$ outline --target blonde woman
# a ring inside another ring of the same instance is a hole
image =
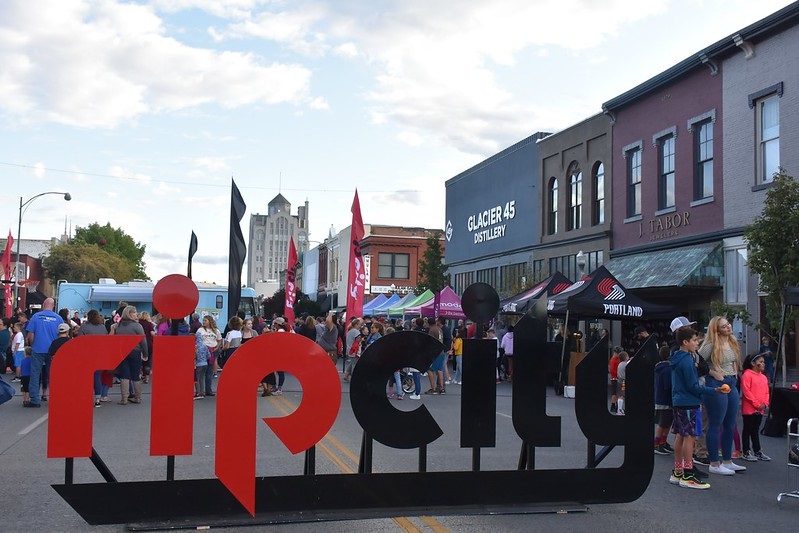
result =
[[[708,362],[709,372],[705,379],[706,385],[715,389],[725,384],[730,387],[730,392],[726,394],[716,393],[706,394],[703,398],[708,417],[708,426],[706,430],[706,444],[710,461],[709,473],[724,475],[732,475],[739,471],[745,471],[746,467],[734,463],[731,461],[735,428],[740,402],[739,392],[736,386],[741,366],[740,348],[729,321],[726,317],[715,316],[710,321],[705,339],[699,349],[699,354]],[[718,455],[720,447],[722,452],[721,462]]]
[[[202,320],[202,326],[197,330],[196,335],[201,338],[203,344],[208,348],[210,356],[208,361],[209,369],[207,369],[204,378],[204,392],[205,396],[214,396],[212,385],[213,379],[216,375],[218,371],[218,362],[217,362],[219,351],[222,345],[222,336],[218,328],[214,318],[210,315],[205,315]],[[213,374],[210,370],[213,369]]]

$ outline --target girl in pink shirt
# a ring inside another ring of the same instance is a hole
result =
[[[759,429],[764,411],[769,406],[769,389],[768,380],[763,372],[765,365],[765,360],[762,354],[755,354],[748,357],[744,364],[745,370],[741,378],[742,411],[743,425],[742,437],[743,459],[750,462],[763,461],[770,461],[769,457],[762,453],[759,438]],[[750,450],[750,438],[752,447]]]

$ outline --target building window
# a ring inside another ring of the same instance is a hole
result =
[[[592,225],[599,225],[604,224],[605,220],[605,172],[603,163],[599,162],[594,166],[593,177],[592,179],[593,183],[592,220]]]
[[[405,279],[409,279],[409,254],[378,253],[378,278]]]
[[[476,270],[476,281],[485,283],[493,287],[497,287],[497,268],[490,268],[486,269]]]
[[[780,160],[780,144],[779,140],[780,132],[779,98],[777,94],[773,94],[756,102],[757,118],[757,159],[758,177],[760,183],[767,183],[772,181],[775,173],[779,172]]]
[[[670,208],[675,206],[675,138],[673,134],[658,138],[659,176],[659,183],[658,206],[659,210]]]
[[[627,170],[627,217],[641,215],[641,200],[642,172],[641,168],[642,162],[642,147],[639,145],[625,152],[626,156]]]
[[[725,272],[725,281],[724,285],[725,295],[725,302],[728,304],[746,304],[748,284],[747,250],[744,246],[740,248],[725,250],[725,260],[724,264]]]
[[[550,276],[558,271],[571,280],[577,281],[581,278],[581,274],[585,275],[589,274],[604,263],[604,254],[602,250],[585,253],[586,264],[582,272],[577,265],[576,254],[572,254],[564,256],[554,257],[549,259],[549,264]]]
[[[549,235],[553,235],[557,233],[558,211],[558,182],[557,178],[553,177],[550,180],[548,189],[549,203],[549,208],[547,226]]]
[[[544,279],[545,275],[545,260],[543,259],[533,260],[533,270],[532,274],[533,278],[529,281],[532,281],[536,282]]]
[[[575,230],[581,228],[582,200],[582,172],[577,163],[572,163],[569,172],[569,208],[568,215],[567,230]]]
[[[470,285],[474,283],[474,272],[472,271],[467,272],[459,273],[455,275],[455,286],[454,290],[460,295],[462,295],[466,288]]]
[[[519,292],[524,289],[528,279],[527,263],[518,263],[500,267],[500,279],[499,292],[501,297],[510,296]]]
[[[695,190],[694,199],[697,200],[713,197],[713,122],[709,119],[694,126],[694,149],[696,165],[695,170]]]

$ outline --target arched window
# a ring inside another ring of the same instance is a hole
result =
[[[569,189],[567,230],[581,229],[582,217],[582,172],[575,161],[570,165],[568,174],[569,180]]]
[[[547,228],[549,236],[550,235],[556,234],[557,230],[558,214],[558,183],[557,178],[553,177],[549,180],[548,193],[549,206],[548,215]]]
[[[605,176],[604,163],[598,162],[594,165],[593,176],[592,223],[594,225],[600,225],[605,223]]]

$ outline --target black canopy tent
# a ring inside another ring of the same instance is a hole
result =
[[[570,319],[579,319],[594,318],[610,320],[641,320],[663,318],[672,318],[675,314],[674,307],[650,303],[626,290],[622,285],[604,266],[600,266],[590,274],[561,292],[548,298],[547,303],[547,313],[552,316],[565,316],[565,324],[568,324]],[[561,350],[561,382],[562,378],[567,339],[565,334]]]
[[[558,316],[566,315],[567,322],[570,318],[595,318],[611,320],[641,320],[661,318],[673,318],[675,311],[673,307],[648,302],[628,291],[604,266],[600,266],[595,271],[558,294],[548,297],[547,311],[549,315]]]
[[[551,295],[556,295],[572,285],[572,282],[560,272],[558,271],[533,287],[525,290],[500,302],[500,314],[517,314],[522,315],[532,308],[538,298],[546,294]]]

